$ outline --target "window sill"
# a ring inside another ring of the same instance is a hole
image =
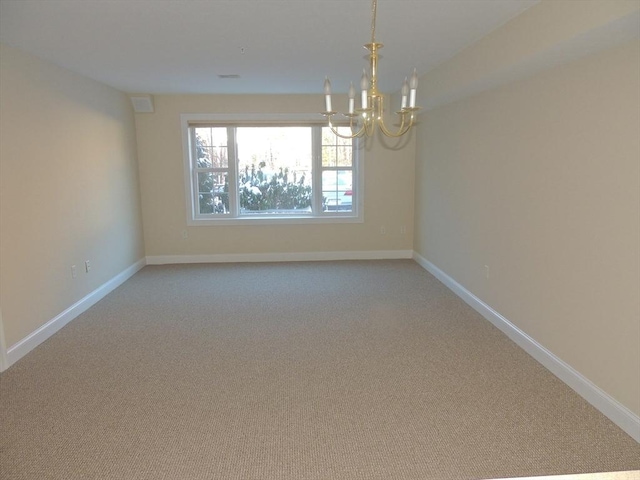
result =
[[[353,223],[364,223],[362,216],[349,215],[316,216],[306,215],[291,215],[279,217],[271,216],[272,217],[246,216],[231,218],[218,218],[214,219],[208,218],[202,218],[190,219],[186,222],[188,226],[219,226],[242,225],[273,225],[328,224]]]

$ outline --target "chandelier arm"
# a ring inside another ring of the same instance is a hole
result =
[[[363,119],[364,123],[363,127],[364,126],[367,136],[372,136],[375,129],[375,121],[373,115]]]
[[[415,114],[411,113],[408,125],[406,122],[406,113],[400,113],[401,119],[401,124],[398,130],[394,132],[389,131],[384,123],[384,121],[381,117],[378,123],[379,127],[384,134],[386,136],[394,138],[397,138],[407,133],[413,125],[414,121],[414,115]]]
[[[406,121],[406,112],[398,112],[401,122],[399,128],[396,132],[391,132],[386,126],[384,120],[385,117],[384,112],[384,101],[381,96],[377,98],[376,106],[377,110],[376,118],[377,116],[377,122],[380,129],[385,136],[390,137],[396,138],[402,136],[410,129],[413,122],[413,115],[411,115],[410,122],[408,126],[405,125]]]
[[[350,121],[350,126],[352,133],[351,135],[346,135],[339,133],[332,123],[331,120],[331,115],[328,118],[328,125],[333,134],[341,138],[348,139],[353,139],[362,136],[365,131],[366,124],[361,127],[356,133],[353,133],[353,117]]]
[[[349,125],[352,132],[350,136],[346,136],[342,135],[342,138],[350,139],[362,136],[366,131],[366,119],[363,118],[362,126],[358,129],[358,123],[356,120],[357,116],[351,116]],[[354,134],[354,130],[358,130],[355,133]]]

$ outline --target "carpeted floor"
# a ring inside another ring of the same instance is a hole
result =
[[[413,261],[392,261],[148,266],[0,376],[0,479],[23,479],[268,479],[421,479],[456,480],[640,469],[640,445],[578,396]]]

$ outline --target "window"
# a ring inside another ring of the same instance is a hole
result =
[[[188,224],[193,225],[275,222],[286,223],[347,222],[362,221],[362,188],[358,141],[339,137],[324,125],[297,119],[257,120],[195,115],[182,115],[183,137],[185,148],[185,181],[187,193]],[[349,127],[339,127],[345,133],[349,133]]]

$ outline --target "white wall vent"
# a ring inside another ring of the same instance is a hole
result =
[[[154,111],[153,100],[151,95],[136,95],[130,97],[135,113],[153,113]]]

